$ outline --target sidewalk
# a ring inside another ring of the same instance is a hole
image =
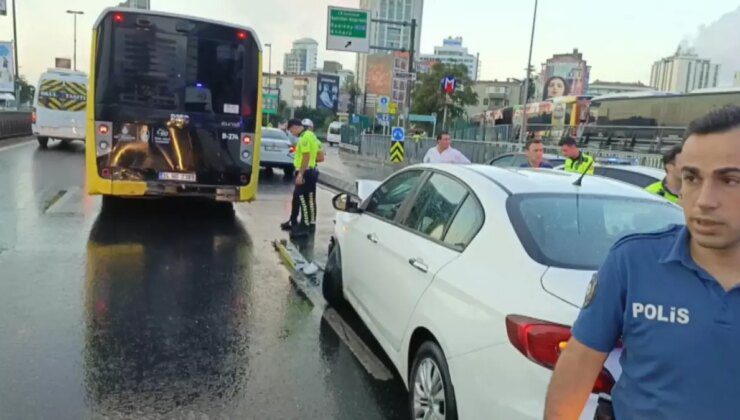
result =
[[[352,193],[356,193],[356,181],[360,179],[383,180],[398,170],[408,165],[408,163],[399,163],[381,162],[365,156],[358,155],[340,150],[335,148],[330,148],[327,152],[326,160],[319,165],[320,174],[319,179],[320,183],[336,190]]]

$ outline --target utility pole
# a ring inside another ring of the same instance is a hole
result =
[[[412,75],[414,68],[415,43],[416,33],[416,27],[417,23],[415,18],[412,18],[410,32],[408,72],[408,77],[406,81],[406,93],[404,109],[405,109],[404,120],[403,126],[405,131],[408,131],[409,125],[409,119],[411,104],[411,95],[413,83]]]
[[[13,36],[14,56],[15,78],[14,84],[15,88],[16,107],[20,108],[21,99],[20,96],[20,81],[19,68],[18,47],[18,43],[16,17],[16,4],[18,0],[13,0],[13,7],[12,11],[13,17]]]
[[[524,88],[524,102],[522,116],[522,122],[519,142],[524,143],[526,139],[527,123],[527,105],[529,97],[529,89],[532,66],[531,65],[533,45],[535,30],[537,12],[538,4],[538,0],[535,0],[535,4],[532,27],[530,42],[529,55]]]
[[[66,13],[68,14],[72,14],[74,17],[74,43],[73,63],[73,68],[76,72],[77,68],[76,66],[77,44],[77,16],[85,13],[81,11],[67,10]]]

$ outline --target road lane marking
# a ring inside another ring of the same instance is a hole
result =
[[[296,288],[317,308],[325,308],[322,316],[359,362],[372,377],[380,381],[387,381],[393,379],[393,374],[351,327],[333,308],[327,306],[326,302],[318,291],[318,287],[309,280],[303,273],[283,241],[274,241],[273,243],[282,261],[291,273],[291,279]]]
[[[0,147],[0,152],[10,150],[24,146],[26,146],[36,141],[34,140],[28,140],[23,142],[7,146]]]

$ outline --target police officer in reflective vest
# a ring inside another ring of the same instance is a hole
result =
[[[686,225],[672,225],[661,231],[627,236],[616,243],[593,279],[579,316],[572,329],[572,336],[559,358],[547,394],[545,420],[577,419],[607,356],[621,339],[624,346],[620,361],[622,372],[613,390],[612,402],[615,419],[687,419],[740,419],[740,226],[740,106],[731,106],[715,110],[690,124],[679,161],[682,182],[680,203],[684,211]]]
[[[562,152],[562,154],[567,157],[564,170],[568,172],[593,174],[595,162],[593,157],[582,152],[578,146],[576,140],[571,137],[567,137],[558,142]]]
[[[317,156],[320,149],[320,142],[312,131],[306,129],[300,120],[292,119],[288,121],[288,129],[290,133],[298,138],[295,153],[294,164],[296,171],[295,181],[290,220],[280,225],[281,229],[290,231],[290,237],[299,237],[309,235],[315,228],[315,207],[313,203],[317,180],[316,171]],[[301,223],[297,223],[299,212],[301,217]]]
[[[666,174],[663,180],[653,183],[645,188],[647,191],[660,196],[674,203],[678,202],[678,195],[681,183],[676,163],[677,156],[681,153],[681,146],[675,146],[664,153],[662,161]]]

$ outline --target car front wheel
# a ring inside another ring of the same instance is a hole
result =
[[[342,307],[345,303],[343,293],[341,255],[338,244],[334,244],[331,248],[322,280],[322,292],[324,297],[331,307]]]
[[[40,148],[45,149],[48,147],[49,138],[47,137],[37,137],[37,140]]]
[[[434,341],[427,341],[420,346],[416,353],[409,379],[409,405],[412,419],[457,420],[456,400],[450,377],[447,363],[443,353],[439,346]]]

